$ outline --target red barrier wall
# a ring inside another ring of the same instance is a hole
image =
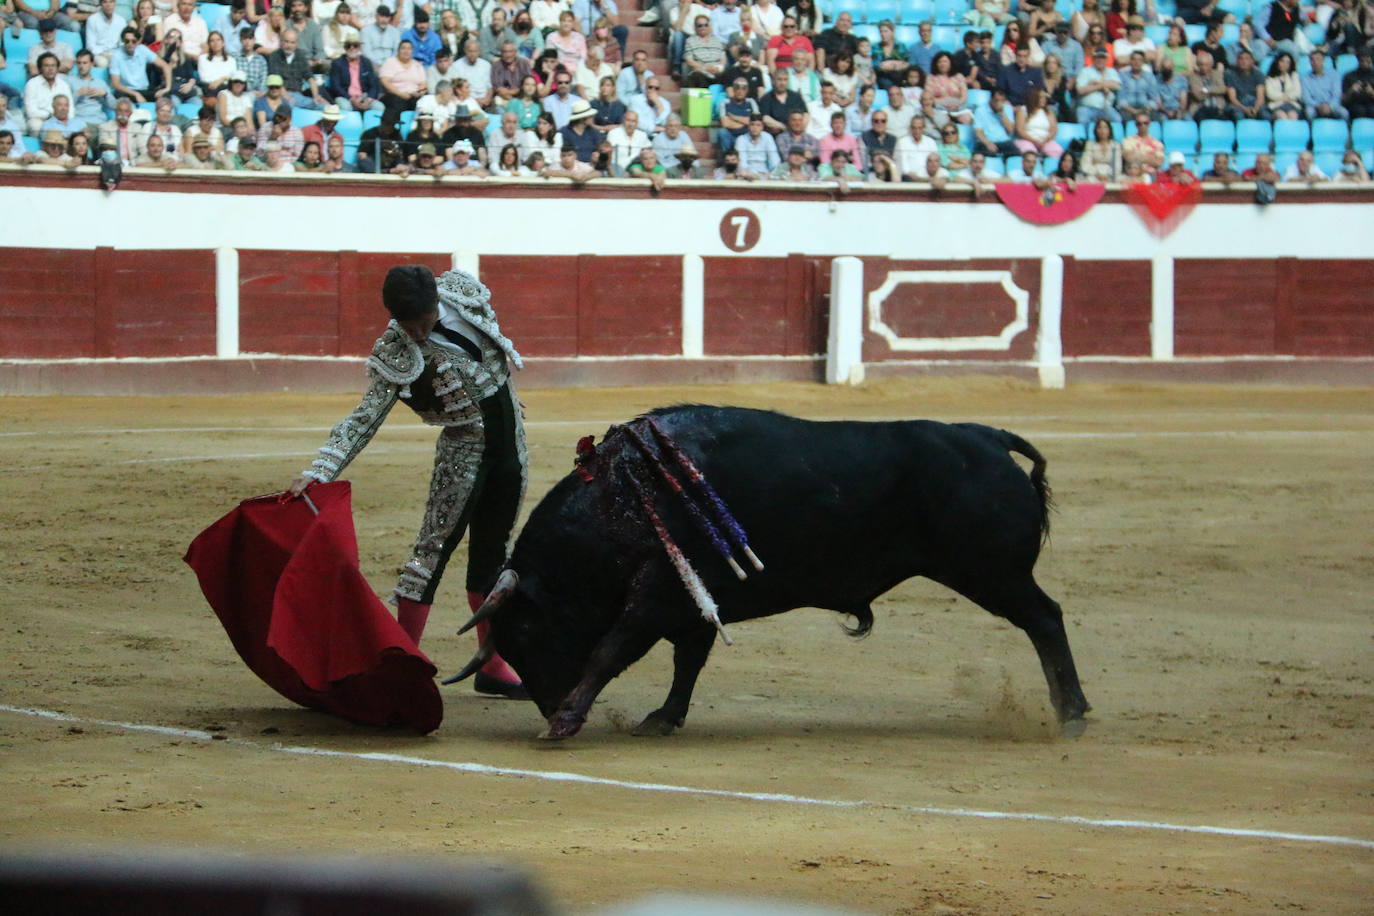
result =
[[[212,251],[124,251],[102,248],[94,250],[8,249],[0,262],[0,358],[165,357],[214,354],[215,350],[215,265]]]
[[[938,338],[997,335],[1016,317],[1016,304],[999,282],[957,280],[950,282],[904,282],[891,291],[882,306],[884,322],[902,338]],[[958,274],[979,271],[1010,271],[1013,283],[1029,293],[1029,327],[1013,338],[1008,349],[951,351],[931,350],[907,351],[894,350],[884,338],[866,329],[863,350],[864,361],[876,363],[891,360],[1031,360],[1037,326],[1041,263],[1038,259],[1028,260],[911,261],[863,257],[866,312],[869,294],[887,282],[889,271],[940,271]]]
[[[767,354],[798,356],[824,353],[826,346],[831,259],[794,255],[787,258],[704,258],[704,352],[709,356],[737,356]]]
[[[1069,357],[1109,355],[1114,356],[1137,357],[1150,355],[1151,287],[1151,263],[1147,261],[1086,261],[1064,258],[1064,287],[1061,330],[1064,356]]]

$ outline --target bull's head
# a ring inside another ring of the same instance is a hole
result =
[[[442,683],[448,684],[463,680],[475,673],[497,652],[516,670],[529,694],[547,720],[582,678],[597,637],[536,597],[540,591],[534,579],[523,581],[517,571],[508,568],[504,571],[480,608],[458,633],[462,633],[482,622],[489,622],[488,635],[475,656],[462,671]]]

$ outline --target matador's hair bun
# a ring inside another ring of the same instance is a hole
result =
[[[401,265],[390,269],[383,283],[382,294],[384,304],[395,320],[404,321],[434,313],[437,309],[438,293],[435,279],[430,269],[423,265]]]

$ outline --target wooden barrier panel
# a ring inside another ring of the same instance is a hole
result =
[[[863,351],[866,364],[898,360],[951,360],[1027,361],[1033,358],[1037,325],[1041,260],[1037,259],[984,259],[954,262],[864,258],[865,321],[873,322],[872,294],[892,282],[880,305],[882,321],[892,335],[913,348],[897,349],[887,338],[866,328]],[[1018,311],[1016,297],[1023,294],[1027,300],[1026,326],[1004,343],[990,343],[986,349],[949,349],[950,338],[998,338],[1016,323]],[[903,272],[920,272],[926,276],[912,279],[899,276]],[[993,275],[1009,274],[1011,289]]]
[[[1280,352],[1276,348],[1275,305],[1280,261],[1261,259],[1177,259],[1175,265],[1175,356],[1211,356],[1274,355]]]
[[[704,352],[709,356],[742,356],[765,355],[802,356],[825,352],[829,286],[830,259],[795,255],[785,258],[704,258]]]
[[[0,358],[37,358],[92,357],[96,355],[96,287],[94,281],[94,252],[63,249],[7,249],[0,263]]]
[[[1151,352],[1150,328],[1151,318],[1151,262],[1147,260],[1131,261],[1088,261],[1065,258],[1063,315],[1061,329],[1064,355],[1068,357],[1091,356],[1117,356],[1134,357],[1149,356]]]

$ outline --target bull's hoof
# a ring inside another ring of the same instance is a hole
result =
[[[1062,737],[1071,738],[1077,738],[1083,735],[1087,728],[1087,720],[1081,717],[1077,717],[1062,722],[1060,732]]]
[[[670,735],[683,724],[681,720],[675,720],[659,711],[651,713],[637,726],[631,731],[632,735],[640,737],[661,737]]]
[[[538,736],[540,740],[554,741],[561,740],[575,736],[584,724],[584,720],[567,717],[556,717],[550,719],[546,730]]]

